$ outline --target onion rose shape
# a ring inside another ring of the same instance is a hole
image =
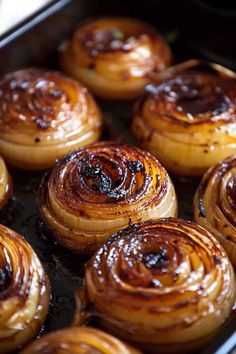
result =
[[[226,253],[219,243],[208,231],[194,223],[178,219],[165,218],[154,221],[149,221],[128,227],[111,237],[95,254],[89,262],[86,269],[85,284],[89,307],[93,309],[99,324],[114,335],[122,339],[131,341],[146,351],[150,350],[155,353],[184,352],[199,347],[213,336],[230,316],[235,300],[235,281],[233,269]]]
[[[50,285],[46,274],[36,254],[29,245],[19,234],[0,224],[0,262],[1,270],[0,293],[0,353],[9,353],[20,348],[38,334],[46,317],[49,305],[50,293]]]
[[[60,60],[62,69],[87,87],[95,94],[104,98],[117,99],[132,99],[139,95],[147,84],[151,81],[152,74],[164,69],[171,63],[172,57],[170,50],[167,44],[160,34],[151,26],[138,20],[129,18],[109,17],[88,20],[80,24],[69,41],[62,46],[62,51],[60,55]]]
[[[236,74],[219,65],[210,63],[203,63],[197,60],[192,60],[173,67],[156,77],[156,83],[148,85],[145,93],[136,105],[132,126],[133,133],[142,147],[155,155],[167,169],[175,174],[188,176],[203,175],[207,169],[224,158],[236,153]]]
[[[196,192],[194,200],[194,217],[197,223],[201,225],[211,232],[215,236],[225,249],[234,267],[236,267],[236,157],[235,155],[222,161],[207,171],[202,180]]]
[[[41,69],[25,69],[9,73],[0,80],[0,153],[7,163],[23,169],[34,170],[38,170],[45,169],[54,165],[56,159],[61,157],[74,148],[82,146],[99,140],[101,133],[102,120],[100,112],[95,102],[92,97],[85,88],[81,86],[75,81],[58,72],[48,71]]]
[[[73,151],[58,162],[56,166],[50,174],[46,174],[39,189],[38,201],[41,218],[58,242],[64,246],[79,252],[87,254],[93,253],[111,235],[127,226],[139,221],[177,215],[177,202],[173,184],[165,169],[161,165],[152,155],[135,147],[116,142],[101,142]]]

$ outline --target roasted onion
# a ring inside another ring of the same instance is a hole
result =
[[[80,86],[77,82],[66,77],[58,72],[53,72],[36,69],[25,69],[8,74],[0,80],[0,151],[6,162],[18,167],[25,169],[39,170],[47,168],[55,163],[55,159],[61,157],[73,148],[85,145],[96,141],[100,138],[102,121],[100,112],[93,99],[86,89]]]
[[[106,354],[140,354],[140,351],[133,349],[114,337],[106,333],[91,327],[72,327],[66,329],[55,331],[35,341],[21,352],[21,354],[35,354],[39,353],[41,354],[45,353],[62,354]]]
[[[7,353],[17,349],[26,343],[35,336],[40,330],[46,316],[48,310],[50,293],[50,288],[49,281],[37,256],[25,240],[18,234],[3,225],[0,225],[0,321],[0,353]]]
[[[140,142],[141,146],[151,152],[168,170],[180,175],[201,175],[211,166],[236,152],[236,74],[219,65],[201,62],[196,60],[191,60],[170,69],[156,77],[157,83],[146,86],[146,92],[143,97],[137,104],[135,111],[132,130],[134,134]]]
[[[79,26],[68,43],[62,46],[61,61],[62,68],[68,73],[80,81],[94,93],[99,96],[107,98],[120,99],[131,99],[139,95],[150,81],[150,75],[167,67],[171,62],[171,53],[167,44],[158,32],[153,28],[147,24],[135,19],[127,18],[109,17],[86,21]]]
[[[236,155],[222,161],[218,164],[207,171],[195,195],[194,202],[194,216],[197,223],[203,226],[211,232],[215,236],[225,249],[234,267],[236,268]]]
[[[0,156],[0,208],[2,208],[8,200],[10,195],[12,191],[12,180],[7,170],[7,168],[5,164],[3,159]]]
[[[235,299],[235,281],[233,269],[225,252],[216,239],[207,231],[194,223],[178,219],[167,218],[156,221],[149,221],[129,227],[119,232],[108,240],[97,252],[87,265],[85,283],[90,308],[94,308],[94,313],[102,327],[121,338],[134,342],[146,350],[150,350],[155,353],[176,352],[182,353],[202,345],[217,331],[230,315]]]
[[[39,208],[42,219],[51,230],[58,242],[67,247],[82,253],[92,253],[113,233],[136,222],[167,216],[177,216],[177,202],[174,187],[166,171],[155,158],[148,153],[127,145],[115,142],[103,142],[73,151],[58,162],[52,173],[44,178],[39,190]]]

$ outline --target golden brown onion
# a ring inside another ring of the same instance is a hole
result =
[[[225,252],[216,239],[207,231],[194,223],[178,219],[167,218],[134,225],[119,232],[108,240],[97,252],[87,265],[85,283],[89,304],[93,308],[101,326],[119,337],[133,342],[155,353],[176,352],[182,353],[201,345],[223,324],[230,315],[235,299],[235,281],[233,269]]]
[[[157,84],[147,86],[145,94],[136,106],[132,129],[134,134],[142,146],[156,156],[167,169],[179,175],[201,175],[211,166],[236,152],[236,74],[219,65],[203,63],[196,60],[192,60],[176,66],[159,75]]]
[[[82,253],[92,253],[113,233],[136,222],[167,216],[177,216],[177,202],[173,185],[166,171],[155,158],[148,153],[131,146],[115,142],[102,142],[73,151],[60,161],[49,176],[44,179],[39,190],[39,205],[41,217],[57,239],[62,245]]]
[[[39,170],[54,165],[56,159],[64,155],[73,148],[82,146],[98,140],[101,134],[102,119],[99,110],[90,94],[76,82],[57,72],[53,72],[36,69],[25,69],[8,74],[0,80],[0,151],[6,162],[18,167],[25,169]]]
[[[11,177],[8,172],[5,164],[3,159],[0,156],[0,208],[2,208],[8,200],[10,195],[12,192],[12,181]]]
[[[218,164],[207,171],[195,195],[194,202],[194,216],[197,223],[203,226],[211,232],[215,236],[225,249],[234,267],[236,268],[236,155],[222,161]]]
[[[56,331],[42,337],[34,342],[21,352],[21,354],[53,353],[54,354],[124,354],[141,354],[141,352],[128,346],[109,334],[90,327],[81,327],[75,328],[71,327],[66,329]]]
[[[146,84],[150,82],[150,75],[167,67],[171,62],[171,53],[167,44],[157,31],[147,24],[137,20],[129,18],[108,17],[86,21],[79,26],[68,43],[62,48],[61,61],[62,68],[68,73],[80,81],[94,93],[99,96],[107,98],[120,99],[131,99],[139,95],[143,90]]]
[[[1,274],[0,283],[0,353],[8,353],[19,348],[33,338],[39,332],[47,314],[49,304],[50,292],[50,286],[49,281],[37,256],[27,242],[18,234],[3,225],[0,225],[0,270]]]

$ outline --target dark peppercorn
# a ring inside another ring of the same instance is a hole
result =
[[[39,137],[35,137],[34,141],[36,142],[34,143],[39,143],[40,142],[40,138]]]

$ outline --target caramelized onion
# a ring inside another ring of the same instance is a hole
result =
[[[222,161],[218,164],[207,171],[195,195],[194,202],[194,216],[197,223],[203,226],[211,232],[215,236],[225,249],[234,267],[236,268],[236,155]]]
[[[145,94],[136,107],[133,123],[133,132],[142,146],[156,156],[167,169],[179,175],[201,175],[211,166],[236,152],[236,74],[219,65],[203,63],[195,59],[176,66],[156,77],[157,83],[147,86]]]
[[[11,177],[8,172],[5,164],[3,159],[0,156],[0,208],[2,208],[8,200],[10,195],[12,191],[12,181]]]
[[[54,332],[42,337],[34,342],[21,352],[21,354],[38,354],[48,353],[61,354],[59,353],[68,354],[136,354],[142,354],[137,350],[132,348],[123,343],[119,340],[112,336],[106,333],[96,329],[89,327],[82,327],[74,328],[73,327]]]
[[[37,256],[25,240],[19,234],[0,224],[0,338],[0,353],[7,353],[17,349],[35,336],[39,331],[44,321],[48,310],[50,293],[50,287],[48,279],[40,262]]]
[[[97,252],[87,265],[85,283],[89,303],[94,309],[100,325],[119,337],[134,342],[147,350],[151,350],[155,353],[174,352],[182,353],[201,345],[215,333],[230,315],[235,299],[235,282],[233,269],[225,252],[216,239],[207,231],[194,223],[178,219],[167,218],[134,225],[119,232],[109,239]]]
[[[39,206],[42,219],[53,233],[58,242],[67,247],[83,253],[92,253],[111,235],[115,232],[138,221],[167,216],[177,216],[177,202],[173,185],[166,171],[155,158],[148,153],[127,145],[115,142],[103,142],[73,151],[59,162],[50,175],[45,177],[39,190]]]
[[[98,140],[101,134],[101,127],[102,121],[100,113],[93,99],[86,89],[82,87],[76,82],[57,72],[51,72],[38,69],[25,69],[8,74],[0,80],[0,151],[6,162],[18,167],[25,169],[33,169],[37,170],[47,168],[55,163],[55,159],[61,157],[73,148],[82,146]]]
[[[157,31],[147,24],[137,20],[129,18],[123,18],[109,17],[86,21],[79,26],[68,43],[62,47],[61,62],[62,68],[68,73],[80,81],[98,96],[116,99],[132,99],[141,93],[146,84],[150,83],[150,76],[153,72],[157,72],[167,67],[171,61],[171,53],[167,44]]]

